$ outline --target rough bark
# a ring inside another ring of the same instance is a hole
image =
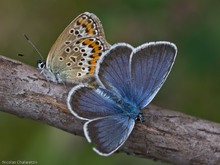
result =
[[[133,131],[126,143],[120,148],[119,152],[124,152],[134,156],[153,159],[174,164],[220,164],[220,124],[215,123],[189,116],[179,112],[161,108],[150,104],[148,107],[142,110],[145,120],[143,123],[137,122]],[[83,122],[71,115],[66,106],[66,98],[70,87],[65,85],[48,82],[40,73],[40,71],[23,63],[0,56],[0,110],[18,116],[40,121],[73,134],[83,136],[83,129],[82,131]]]

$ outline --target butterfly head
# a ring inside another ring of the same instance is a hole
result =
[[[37,65],[39,69],[44,69],[46,66],[46,62],[43,60],[38,60]]]
[[[140,113],[136,116],[135,120],[142,122],[141,123],[145,121],[143,114],[144,113]]]
[[[59,83],[64,81],[62,79],[60,76],[59,72],[55,73],[56,72],[51,72],[50,70],[46,68],[46,61],[44,60],[38,60],[37,65],[38,67],[46,78],[48,80]]]

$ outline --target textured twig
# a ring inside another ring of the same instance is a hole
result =
[[[175,164],[220,164],[220,124],[215,123],[199,119],[177,112],[157,107],[157,106],[150,105],[142,111],[145,119],[144,123],[137,122],[131,135],[125,144],[118,150],[136,156],[158,160]],[[70,87],[50,82],[47,81],[40,73],[40,71],[35,68],[28,66],[20,62],[12,60],[0,55],[0,110],[4,112],[31,119],[41,121],[57,128],[64,130],[73,134],[83,136],[82,126],[84,122],[72,116],[69,112],[66,105],[66,98]]]

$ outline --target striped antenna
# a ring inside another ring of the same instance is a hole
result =
[[[39,55],[40,56],[43,61],[44,59],[41,53],[40,52],[33,43],[28,37],[25,33],[24,36],[26,39],[32,46]]]

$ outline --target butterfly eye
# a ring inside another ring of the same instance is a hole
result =
[[[43,69],[45,68],[46,64],[46,62],[42,60],[39,60],[37,63],[38,68]]]
[[[139,113],[136,117],[135,120],[142,122],[141,123],[145,121],[144,118],[143,113]]]

